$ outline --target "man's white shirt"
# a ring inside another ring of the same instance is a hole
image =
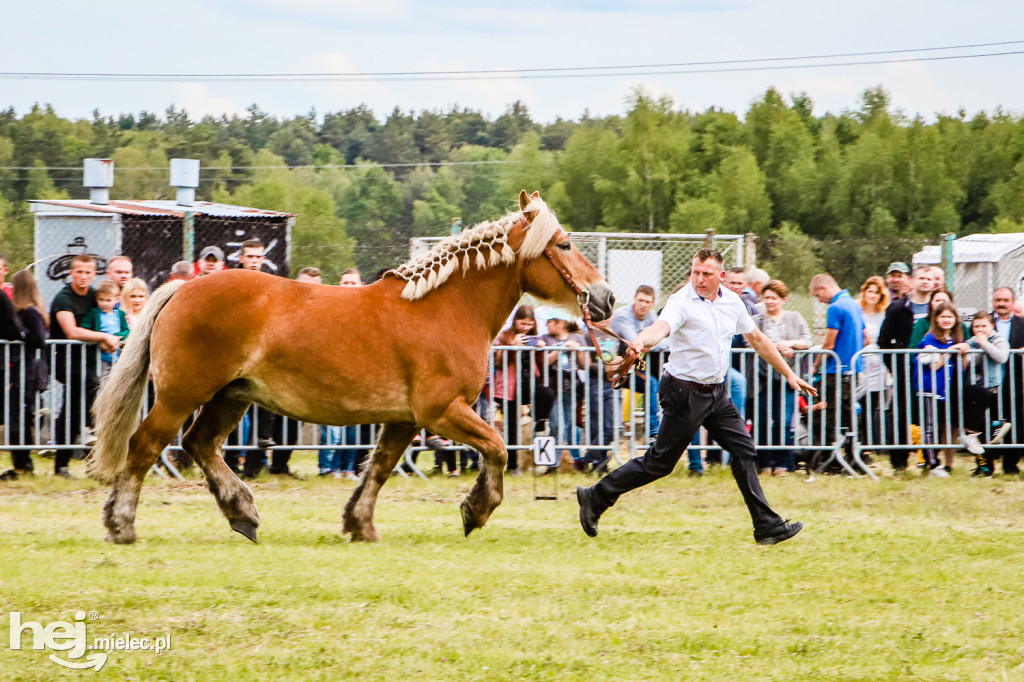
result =
[[[670,354],[665,370],[675,378],[705,384],[716,384],[722,382],[730,366],[731,343],[734,335],[751,333],[756,326],[740,297],[725,287],[721,287],[714,301],[701,297],[689,282],[685,287],[670,297],[658,319],[668,325],[671,332],[668,340]]]

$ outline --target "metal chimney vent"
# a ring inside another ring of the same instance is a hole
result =
[[[176,203],[181,206],[193,206],[195,202],[195,190],[199,184],[200,161],[192,159],[172,159],[170,170],[170,184],[177,188]]]
[[[105,205],[109,203],[109,189],[113,184],[114,163],[112,159],[86,158],[84,162],[83,173],[83,186],[90,189],[90,203]]]

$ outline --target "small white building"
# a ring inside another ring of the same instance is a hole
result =
[[[990,309],[994,289],[1009,286],[1020,300],[1024,291],[1024,233],[980,233],[953,240],[952,260],[954,267],[953,294],[958,308],[966,313]],[[913,256],[913,265],[942,265],[942,247],[938,245],[926,246]]]

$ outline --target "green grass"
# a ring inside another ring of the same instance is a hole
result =
[[[382,493],[375,520],[383,542],[352,545],[339,538],[341,509],[354,483],[331,480],[259,481],[254,488],[263,519],[259,546],[230,531],[202,483],[147,482],[138,512],[138,545],[105,545],[99,514],[107,491],[88,481],[36,480],[0,485],[0,674],[3,680],[97,674],[65,671],[46,659],[47,651],[7,650],[7,611],[22,611],[24,621],[70,620],[77,609],[98,612],[88,637],[127,632],[140,636],[173,635],[171,652],[113,652],[100,675],[121,679],[226,680],[268,679],[531,680],[999,680],[1024,678],[1022,579],[1024,481],[969,479],[964,466],[950,479],[855,480],[820,476],[810,484],[801,475],[763,480],[767,495],[778,510],[807,524],[803,534],[770,549],[753,544],[749,518],[729,473],[720,471],[698,480],[675,475],[625,497],[602,518],[599,538],[587,539],[578,526],[573,488],[588,477],[561,476],[558,502],[535,501],[530,476],[506,479],[506,499],[487,527],[464,539],[457,506],[471,479],[392,480]],[[313,459],[302,454],[299,465],[310,472]],[[537,483],[547,493],[555,482],[546,477]]]

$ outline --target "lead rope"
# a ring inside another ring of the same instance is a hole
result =
[[[604,359],[594,330],[597,325],[592,320],[589,308],[590,294],[575,282],[571,274],[558,262],[550,246],[544,250],[545,255],[570,286],[577,292],[577,301],[581,308],[584,322],[587,327],[596,357],[608,367],[609,363]],[[601,330],[625,344],[627,348],[620,365],[616,369],[607,371],[606,375],[616,390],[627,384],[629,374],[635,366],[640,371],[645,370],[645,362],[642,355],[636,352],[627,341],[613,331],[606,325],[601,325]]]

